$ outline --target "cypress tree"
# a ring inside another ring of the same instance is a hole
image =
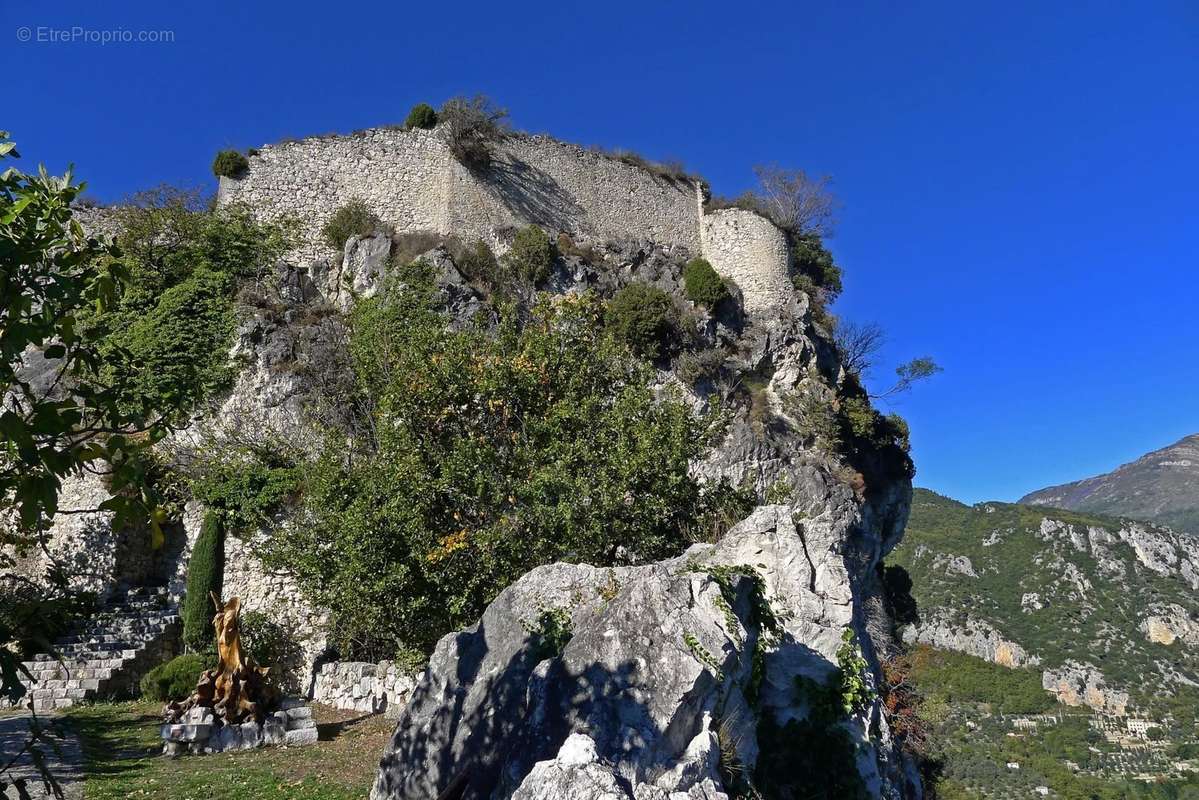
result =
[[[185,597],[183,603],[183,640],[189,650],[199,652],[209,649],[213,643],[214,633],[210,622],[214,613],[209,594],[213,591],[219,598],[222,589],[224,558],[224,526],[218,514],[211,510],[206,512],[200,534],[194,546],[189,562]]]

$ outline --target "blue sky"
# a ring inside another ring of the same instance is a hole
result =
[[[844,206],[831,247],[846,271],[846,292],[834,310],[849,319],[882,323],[891,336],[874,379],[880,387],[897,361],[932,354],[946,369],[894,407],[912,423],[918,483],[967,501],[1016,498],[1027,491],[1103,471],[1199,429],[1199,369],[1195,335],[1199,254],[1199,5],[1192,2],[1103,3],[716,3],[712,2],[488,3],[123,2],[111,4],[3,0],[0,54],[9,127],[27,158],[59,171],[70,161],[103,201],[161,182],[211,186],[210,162],[217,149],[401,121],[412,103],[483,91],[511,109],[516,125],[584,143],[635,149],[655,158],[678,157],[708,178],[719,194],[734,194],[751,185],[753,164],[770,161],[832,176]],[[46,28],[172,30],[172,44],[51,42]]]

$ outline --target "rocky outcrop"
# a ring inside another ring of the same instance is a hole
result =
[[[1039,659],[1034,655],[1029,655],[1021,645],[1004,637],[994,626],[984,620],[967,616],[959,623],[944,613],[933,613],[924,617],[919,623],[907,626],[903,632],[903,640],[909,644],[925,644],[933,647],[961,652],[1007,667],[1019,667],[1039,664]]]
[[[381,763],[372,798],[434,797],[454,786],[463,798],[727,798],[719,764],[722,744],[743,774],[751,775],[761,751],[756,722],[766,717],[781,725],[808,714],[795,689],[800,676],[822,683],[833,673],[844,627],[861,629],[862,613],[855,590],[857,565],[871,567],[850,535],[869,541],[873,533],[857,527],[860,516],[822,524],[787,506],[762,506],[715,545],[696,545],[679,558],[640,567],[598,568],[586,565],[554,564],[533,570],[499,595],[474,628],[443,637],[412,694]],[[842,723],[860,750],[856,767],[871,796],[900,796],[898,761],[876,703]],[[546,653],[536,629],[547,609],[562,609],[574,634],[559,654]],[[767,602],[782,625],[774,639],[762,623],[761,604]],[[866,549],[877,553],[877,538]]]
[[[1185,608],[1177,604],[1166,604],[1150,609],[1153,613],[1146,617],[1139,627],[1149,641],[1169,646],[1179,641],[1183,646],[1199,646],[1199,622],[1192,618]]]
[[[1068,661],[1056,669],[1043,671],[1042,685],[1046,690],[1055,694],[1059,701],[1070,706],[1086,706],[1103,713],[1118,715],[1124,715],[1129,701],[1129,694],[1109,687],[1102,672],[1092,665],[1073,661]]]

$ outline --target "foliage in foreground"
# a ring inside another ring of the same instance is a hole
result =
[[[592,295],[538,303],[522,327],[508,311],[496,332],[446,331],[444,318],[432,309],[428,289],[411,280],[359,305],[351,316],[353,365],[370,414],[356,429],[372,431],[347,450],[345,434],[333,432],[321,457],[306,468],[304,523],[271,540],[267,557],[298,575],[317,602],[331,609],[343,648],[372,657],[394,655],[402,645],[428,651],[442,634],[472,623],[499,591],[535,565],[562,559],[609,565],[623,558],[653,559],[679,551],[717,494],[707,494],[688,476],[688,465],[714,433],[715,416],[696,421],[681,402],[656,402],[650,387],[651,371],[604,328],[601,302]]]
[[[110,497],[102,506],[115,512],[114,526],[138,519],[151,520],[149,546],[161,545],[162,533],[156,500],[143,481],[145,450],[167,433],[161,420],[144,421],[122,404],[123,384],[101,378],[103,350],[101,338],[85,328],[83,317],[111,307],[130,273],[117,247],[87,236],[72,215],[71,205],[84,188],[70,176],[26,175],[12,166],[0,173],[0,444],[0,508],[15,512],[7,525],[0,526],[0,568],[6,566],[15,551],[42,544],[49,519],[57,512],[61,480],[88,470],[107,472]],[[44,649],[72,602],[29,585],[19,598],[10,576],[5,578],[6,614],[0,621],[0,693],[13,702],[23,698],[21,655]],[[18,157],[15,145],[0,130],[0,160]],[[6,775],[7,765],[0,765],[0,776]],[[37,749],[36,732],[30,746]]]

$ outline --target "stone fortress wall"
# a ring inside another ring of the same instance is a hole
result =
[[[298,218],[301,222],[301,243],[291,255],[302,262],[337,256],[320,238],[320,230],[340,206],[359,198],[398,233],[427,232],[484,240],[503,250],[506,230],[534,223],[585,240],[640,238],[682,247],[708,258],[719,273],[739,284],[749,313],[778,310],[790,292],[786,239],[774,225],[749,211],[731,209],[704,214],[700,186],[690,180],[667,178],[595,151],[540,135],[516,134],[496,146],[492,166],[479,174],[466,169],[452,156],[440,130],[373,129],[346,136],[316,137],[265,146],[249,157],[248,173],[240,179],[221,178],[219,202],[243,202],[264,219]]]

